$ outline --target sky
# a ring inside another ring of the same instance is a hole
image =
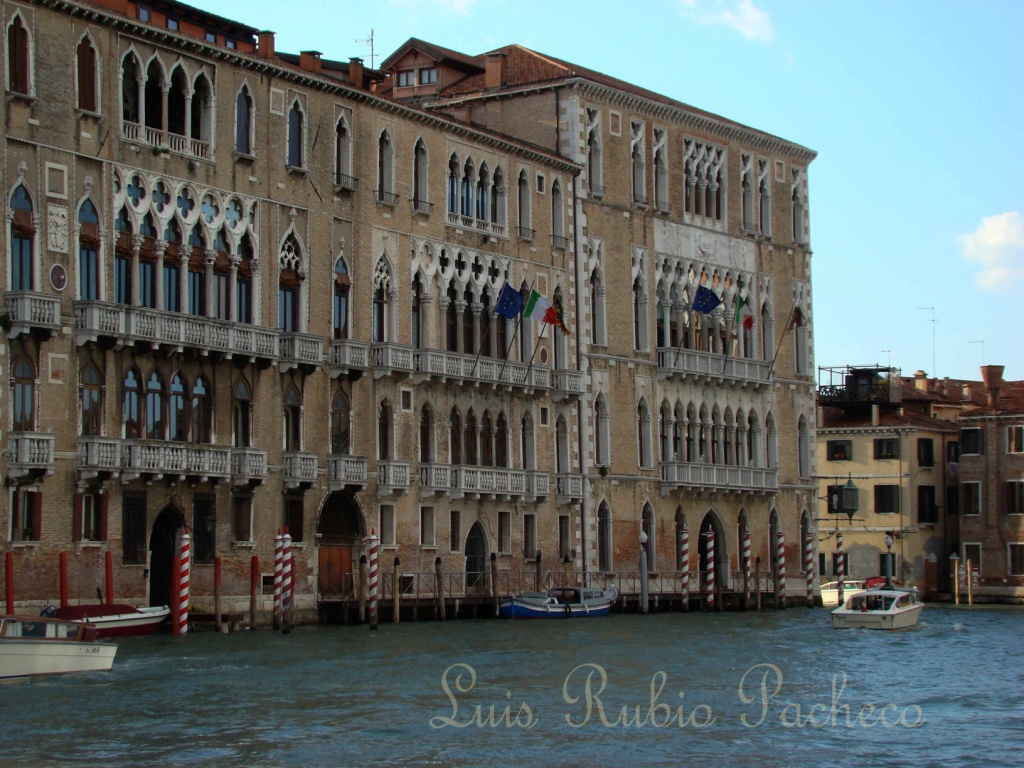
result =
[[[806,0],[594,0],[573,4],[538,0],[290,0],[192,0],[198,7],[276,34],[277,51],[320,50],[328,59],[369,58],[372,29],[376,64],[412,36],[475,55],[513,42],[611,75],[815,150],[819,154],[808,170],[815,360],[817,366],[879,364],[940,377],[980,379],[980,364],[1004,364],[1006,380],[1024,379],[1024,64],[1024,3],[1017,0],[872,0],[813,2]]]

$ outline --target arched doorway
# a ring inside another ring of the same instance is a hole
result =
[[[706,583],[708,570],[707,546],[708,532],[714,530],[714,549],[715,553],[714,568],[715,583],[722,589],[727,589],[729,585],[727,565],[729,561],[728,544],[722,524],[715,512],[711,510],[706,514],[701,523],[698,539],[699,567],[702,592]]]
[[[482,525],[478,520],[473,525],[467,535],[465,546],[466,560],[466,590],[486,587],[487,550],[487,537]]]
[[[173,573],[174,556],[178,548],[178,534],[186,523],[182,511],[169,504],[160,512],[154,524],[150,540],[150,567],[149,604],[154,606],[171,605],[172,589],[178,574]]]
[[[338,491],[330,494],[325,501],[318,521],[317,532],[319,538],[318,563],[318,582],[320,597],[347,598],[356,596],[353,569],[354,553],[366,534],[363,515],[356,499],[348,492]]]

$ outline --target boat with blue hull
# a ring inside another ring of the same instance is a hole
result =
[[[503,600],[500,605],[500,615],[505,618],[587,618],[607,615],[618,596],[617,591],[614,587],[606,590],[580,587],[558,587],[545,592],[528,592],[521,595]]]

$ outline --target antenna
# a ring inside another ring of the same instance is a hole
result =
[[[891,368],[891,350],[882,350],[883,353],[887,353],[888,357],[887,366],[887,368]]]
[[[374,31],[371,27],[370,36],[366,39],[358,39],[353,42],[368,44],[370,48],[370,69],[376,69],[375,62],[374,41]]]
[[[938,376],[935,359],[935,343],[936,325],[935,307],[923,307],[918,310],[927,310],[931,312],[931,317],[928,321],[932,323],[932,376]]]
[[[981,363],[983,367],[985,364],[985,340],[975,340],[968,343],[975,344],[981,344],[981,356],[982,358]]]

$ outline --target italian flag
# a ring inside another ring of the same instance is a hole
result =
[[[525,317],[545,323],[557,325],[559,321],[556,312],[549,302],[535,290],[532,290],[525,306],[524,313]]]
[[[753,326],[754,319],[748,303],[742,297],[737,297],[737,303],[734,324],[741,324],[746,328],[750,330]]]

